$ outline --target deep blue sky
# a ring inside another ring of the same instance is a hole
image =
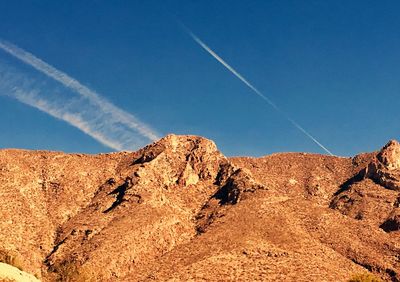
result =
[[[195,43],[177,23],[175,19],[181,20],[215,51],[334,153],[345,156],[378,149],[390,139],[400,139],[400,16],[400,2],[396,1],[125,1],[19,1],[0,1],[0,38],[12,42],[99,92],[117,106],[133,114],[163,134],[169,133],[202,135],[214,140],[223,153],[230,155],[263,155],[281,151],[302,151],[322,153],[321,149],[296,129]],[[112,151],[74,127],[0,94],[0,148],[8,147],[94,153]],[[9,60],[10,56],[0,50],[0,59]]]

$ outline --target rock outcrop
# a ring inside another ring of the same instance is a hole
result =
[[[389,141],[377,155],[375,159],[369,165],[366,172],[366,176],[372,179],[376,182],[389,189],[400,191],[400,143],[394,140]]]

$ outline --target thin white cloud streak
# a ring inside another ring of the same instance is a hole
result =
[[[133,151],[149,143],[149,138],[138,132],[137,128],[116,116],[115,112],[111,112],[109,107],[101,107],[97,100],[89,99],[76,91],[53,79],[43,72],[32,72],[22,68],[16,67],[14,63],[10,64],[3,60],[0,60],[0,95],[6,95],[20,102],[35,108],[56,118],[62,120],[75,127],[104,145],[115,150]],[[100,105],[111,105],[107,102]]]
[[[27,92],[15,86],[14,91],[15,98],[20,102],[35,108],[58,119],[63,120],[69,124],[79,129],[86,134],[90,136],[99,142],[106,146],[114,149],[120,151],[127,149],[120,143],[107,137],[106,134],[95,129],[93,127],[90,123],[82,119],[79,114],[72,114],[63,112],[61,109],[53,106],[46,101],[39,98],[34,95],[35,91]]]
[[[64,89],[60,89],[42,79],[38,81],[28,76],[12,67],[4,64],[0,60],[0,95],[5,95],[15,99],[20,102],[35,108],[58,119],[62,120],[79,129],[96,140],[100,143],[106,146],[119,151],[124,150],[134,150],[141,146],[144,146],[147,142],[144,138],[129,128],[110,119],[110,116],[72,92],[70,93]]]
[[[159,139],[159,135],[147,125],[139,120],[131,114],[117,107],[103,98],[95,91],[90,89],[75,79],[38,58],[32,54],[6,41],[0,40],[0,49],[1,49],[9,54],[34,68],[49,77],[59,82],[66,87],[86,98],[92,103],[96,105],[103,111],[110,114],[115,121],[119,122],[132,129],[137,131],[138,133],[152,141]]]
[[[208,46],[197,36],[183,24],[180,23],[184,29],[197,44],[198,44],[213,57],[220,63],[240,80],[247,86],[257,95],[261,98],[277,111],[285,117],[293,126],[299,130],[316,144],[327,153],[332,156],[335,155],[329,150],[314,137],[282,110],[270,99],[261,92],[255,87],[245,78],[224,60],[217,54]]]

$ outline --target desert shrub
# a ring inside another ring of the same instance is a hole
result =
[[[0,250],[0,262],[6,263],[15,267],[22,271],[23,269],[23,262],[20,255],[16,253],[8,252],[10,251]]]
[[[368,273],[363,273],[361,274],[357,274],[352,276],[352,278],[347,282],[381,282],[383,281],[372,274]]]

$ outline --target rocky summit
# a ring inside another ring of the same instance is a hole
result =
[[[267,281],[347,281],[358,275],[367,275],[375,281],[400,281],[400,143],[392,140],[378,152],[366,153],[349,158],[302,153],[279,153],[257,158],[247,157],[225,157],[212,141],[196,136],[170,135],[135,152],[124,152],[94,155],[8,149],[0,150],[0,280],[9,281]]]

